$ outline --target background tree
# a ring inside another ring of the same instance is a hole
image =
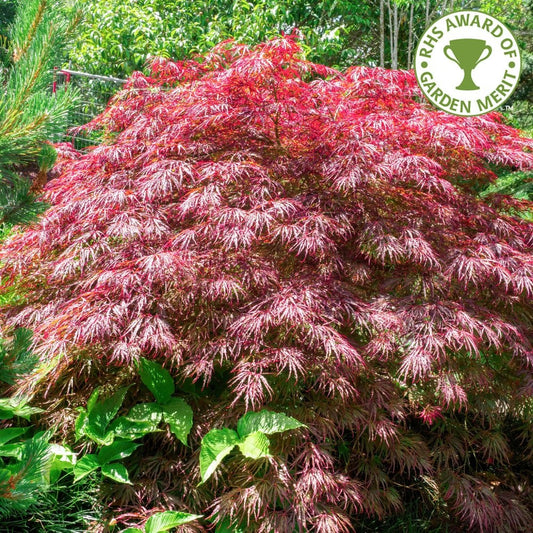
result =
[[[166,0],[117,1],[87,0],[85,21],[70,57],[72,65],[92,72],[122,77],[142,69],[149,54],[177,58],[190,57],[193,53],[204,52],[222,40],[232,38],[244,43],[252,44],[283,32],[290,33],[295,27],[300,30],[309,59],[342,69],[355,64],[379,65],[394,68],[410,68],[415,46],[427,26],[438,17],[457,9],[482,9],[505,20],[514,20],[520,34],[525,32],[524,21],[529,0],[508,0],[504,3],[479,0],[366,0],[359,2],[348,0],[324,0],[319,2],[274,0],[262,0],[255,2],[244,0],[217,0],[213,2],[201,2]]]
[[[257,1],[239,0],[217,0],[213,2],[185,0],[110,0],[87,0],[85,18],[78,39],[70,56],[73,66],[92,72],[123,77],[143,68],[149,54],[182,59],[206,51],[223,39],[234,38],[239,42],[253,44],[283,32],[291,32],[296,26],[303,36],[308,58],[332,65],[346,65],[367,62],[372,47],[374,18],[378,17],[378,6],[371,1],[339,0],[312,1],[264,0]]]

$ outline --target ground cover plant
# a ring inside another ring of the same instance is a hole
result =
[[[192,409],[192,425],[184,443],[167,426],[145,436],[127,467],[132,485],[104,485],[102,496],[115,513],[114,524],[142,528],[147,518],[161,509],[201,516],[184,526],[202,532],[216,524],[218,531],[339,532],[354,530],[362,518],[389,516],[417,497],[464,531],[526,531],[532,520],[532,362],[533,224],[517,216],[532,204],[503,195],[475,196],[480,187],[495,179],[494,169],[507,167],[524,171],[533,168],[533,142],[505,124],[499,114],[468,118],[451,116],[425,104],[411,72],[355,67],[343,73],[305,61],[293,35],[253,47],[222,42],[200,61],[153,60],[151,77],[137,73],[91,127],[102,129],[107,142],[82,155],[62,145],[56,173],[44,196],[51,207],[33,227],[1,244],[3,288],[24,294],[24,302],[4,304],[4,326],[31,328],[39,366],[16,387],[44,409],[42,423],[62,427],[67,440],[96,387],[99,401],[110,400],[120,387],[128,387],[114,415],[123,416],[140,401],[158,416],[175,394]],[[276,414],[295,421],[284,431],[253,429],[255,450],[250,454],[242,421]],[[227,436],[227,446],[211,446],[217,464],[207,472],[202,463],[202,439]],[[171,375],[159,375],[146,360],[162,365]]]

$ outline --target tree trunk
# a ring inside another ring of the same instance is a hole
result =
[[[414,23],[413,25],[414,17],[414,2],[411,2],[410,9],[409,27],[408,42],[408,48],[407,67],[408,69],[412,67],[411,63],[412,57],[413,40]]]
[[[384,0],[380,0],[380,67],[384,68],[385,64],[385,30],[384,9],[385,9]]]
[[[391,65],[391,69],[398,69],[398,52],[399,28],[398,5],[393,1],[393,18],[394,22],[393,39],[394,40],[393,45],[393,51]]]
[[[392,10],[390,2],[390,0],[387,0],[388,18],[389,27],[390,59],[390,65],[392,69],[394,54],[394,42],[393,25]]]

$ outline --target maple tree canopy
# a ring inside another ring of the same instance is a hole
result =
[[[245,492],[207,484],[191,493],[194,512],[204,512],[208,501],[221,517],[234,512],[249,519],[261,508],[263,531],[291,531],[295,523],[310,531],[350,531],[350,520],[361,511],[382,514],[400,505],[391,481],[396,476],[432,476],[457,516],[474,528],[501,523],[525,525],[530,518],[518,497],[514,505],[493,492],[483,472],[489,467],[468,462],[469,447],[480,445],[483,459],[506,472],[509,444],[500,455],[485,450],[476,429],[452,445],[442,437],[461,428],[466,415],[502,420],[511,413],[524,413],[533,392],[533,353],[531,343],[533,276],[533,224],[516,216],[531,205],[505,196],[475,197],[499,167],[533,169],[533,141],[522,137],[496,113],[475,117],[458,117],[436,110],[423,100],[412,72],[354,66],[343,73],[306,61],[292,35],[250,48],[225,41],[199,61],[152,60],[150,77],[137,73],[89,127],[104,130],[106,142],[83,155],[59,145],[58,177],[49,183],[44,198],[52,205],[36,225],[1,245],[2,279],[25,294],[25,303],[6,309],[6,323],[34,329],[39,358],[48,368],[20,385],[24,391],[79,391],[99,363],[102,382],[142,356],[161,361],[179,381],[189,377],[208,393],[195,412],[196,443],[210,427],[231,426],[244,412],[265,407],[286,412],[307,426],[290,446],[280,436],[279,449],[286,460],[272,459],[267,478],[280,490],[259,494],[256,508],[247,503]],[[464,496],[478,482],[489,488],[481,497]],[[198,484],[198,470],[193,469],[180,487]],[[223,475],[244,481],[236,468]],[[455,468],[466,461],[464,474]]]

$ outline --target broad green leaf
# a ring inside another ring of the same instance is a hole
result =
[[[120,533],[143,533],[142,529],[131,527],[121,531]]]
[[[269,456],[269,448],[270,442],[267,436],[260,432],[255,432],[248,435],[237,444],[242,454],[247,457],[253,459],[257,459]]]
[[[263,410],[259,412],[250,412],[241,417],[237,425],[237,432],[241,438],[255,432],[261,432],[267,435],[273,434],[290,430],[305,426],[297,420],[282,413],[277,413]]]
[[[11,457],[20,460],[22,459],[22,455],[24,443],[13,443],[11,444],[5,444],[0,446],[0,457]]]
[[[74,482],[78,481],[86,476],[100,467],[100,464],[97,459],[96,455],[91,454],[87,454],[77,461],[74,467]]]
[[[125,466],[119,463],[113,463],[111,464],[106,464],[102,466],[102,474],[107,477],[119,483],[131,484],[129,477],[128,472]]]
[[[160,423],[163,414],[162,409],[158,404],[153,402],[149,403],[138,404],[131,408],[127,415],[124,415],[126,419],[133,422],[148,422],[156,426]]]
[[[99,396],[99,392],[100,388],[98,387],[94,389],[87,402],[87,413],[90,413],[96,404]]]
[[[77,418],[75,422],[75,438],[77,442],[81,437],[85,435],[85,431],[88,421],[88,417],[87,412],[84,408],[80,408],[80,413]]]
[[[142,381],[152,393],[158,403],[163,404],[167,403],[175,391],[174,382],[169,372],[156,362],[141,357],[139,364],[139,373]]]
[[[49,448],[50,454],[49,479],[50,483],[55,483],[59,477],[61,472],[67,470],[73,470],[76,463],[76,454],[66,447],[56,444],[51,444]]]
[[[58,461],[67,464],[74,465],[76,462],[76,453],[75,453],[67,447],[52,443],[49,448],[52,461]]]
[[[43,442],[48,443],[50,439],[53,435],[53,430],[48,430],[46,431],[39,431],[34,434],[31,438],[34,439],[38,439]]]
[[[237,433],[229,428],[215,429],[208,432],[203,438],[201,443],[200,458],[200,468],[202,483],[206,481],[212,474],[222,461],[233,449],[239,440]]]
[[[0,429],[0,445],[5,444],[10,441],[20,436],[26,432],[28,428],[12,427],[14,428],[10,428]]]
[[[171,430],[184,445],[187,445],[187,437],[192,427],[193,421],[193,412],[190,406],[181,398],[174,397],[166,404],[162,406],[164,421],[169,424]]]
[[[135,439],[140,438],[147,434],[159,431],[158,425],[148,421],[146,422],[133,422],[121,416],[112,422],[109,429],[112,431],[115,436],[127,439]]]
[[[21,397],[17,398],[0,398],[0,419],[10,419],[16,416],[29,420],[31,415],[41,413],[44,411],[39,408],[29,406],[26,398]]]
[[[97,455],[98,460],[101,465],[105,465],[114,461],[122,459],[129,456],[141,445],[130,440],[115,440],[111,445],[102,447]]]
[[[87,429],[90,429],[91,432],[102,437],[106,434],[107,427],[113,418],[114,418],[123,402],[125,396],[129,387],[123,387],[115,392],[112,396],[102,401],[96,401],[91,405],[91,409],[88,413],[88,427],[86,430],[86,434],[88,435]]]
[[[194,521],[202,517],[202,515],[195,515],[183,512],[167,511],[165,512],[157,513],[151,516],[147,521],[145,525],[145,533],[161,533],[184,524]]]
[[[110,430],[106,432],[100,432],[88,424],[84,428],[84,434],[91,440],[92,440],[98,444],[104,446],[109,445],[113,443],[115,437],[115,433]]]

